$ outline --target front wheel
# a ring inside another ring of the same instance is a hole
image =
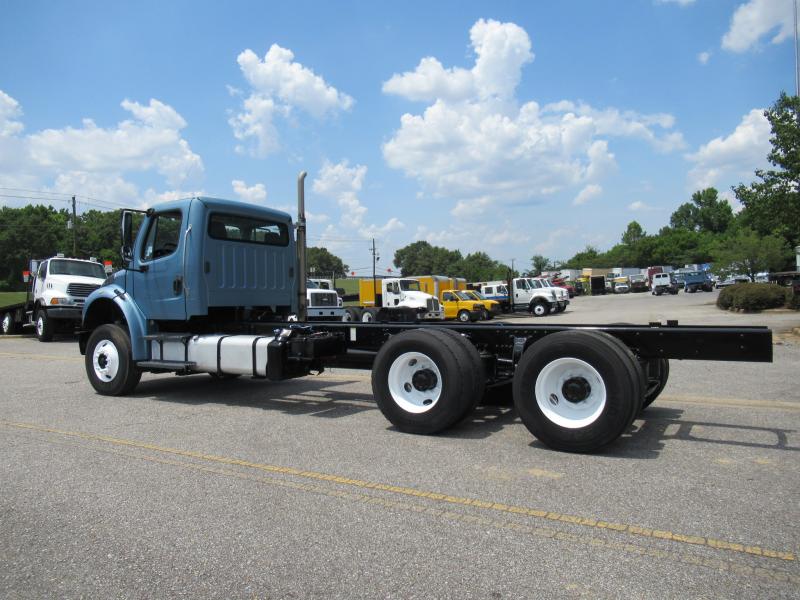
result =
[[[545,302],[538,302],[533,305],[531,311],[536,317],[544,316],[548,315],[550,311],[550,306]]]
[[[462,310],[458,313],[457,317],[460,322],[470,322],[471,318],[470,312],[466,310]]]
[[[51,321],[48,317],[45,310],[38,310],[36,317],[36,333],[37,339],[41,342],[50,342],[53,338],[53,326]]]
[[[85,367],[90,383],[99,394],[113,396],[119,396],[131,393],[141,379],[141,372],[136,368],[132,358],[132,353],[130,340],[126,331],[118,325],[108,324],[99,327],[93,331],[87,344],[85,359]]]

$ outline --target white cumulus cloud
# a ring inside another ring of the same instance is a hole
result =
[[[295,61],[291,50],[273,43],[262,60],[249,48],[239,54],[237,61],[243,75],[251,87],[250,95],[244,99],[241,110],[229,119],[235,138],[243,142],[252,142],[250,149],[252,154],[263,157],[279,148],[278,134],[274,122],[277,116],[288,118],[295,109],[303,110],[316,119],[321,119],[331,114],[350,109],[354,103],[353,98],[330,85],[310,69]],[[228,85],[229,94],[233,88],[239,96],[241,91]],[[237,149],[245,152],[245,147],[241,145]]]
[[[139,188],[127,178],[137,174],[160,174],[169,186],[174,188],[200,180],[204,170],[202,159],[193,152],[181,132],[188,124],[173,107],[153,98],[146,105],[126,99],[120,105],[131,116],[111,127],[100,127],[91,119],[85,118],[80,127],[51,128],[23,135],[22,109],[18,102],[0,89],[0,184],[10,187],[22,187],[99,199],[114,203],[137,204],[140,200]],[[144,196],[155,197],[159,193],[148,189]]]
[[[421,114],[402,114],[399,128],[383,146],[383,155],[388,165],[417,180],[435,196],[459,199],[451,213],[458,217],[474,217],[485,212],[498,202],[532,201],[569,188],[580,189],[597,182],[617,166],[606,138],[623,137],[643,140],[662,153],[685,147],[682,135],[674,130],[674,117],[667,114],[646,115],[612,108],[598,109],[581,102],[563,101],[542,107],[534,101],[520,102],[515,96],[524,65],[533,60],[531,41],[524,29],[515,24],[481,19],[473,25],[469,33],[476,60],[471,68],[446,68],[434,57],[424,57],[414,71],[393,75],[383,86],[383,92],[430,103]]]
[[[262,182],[248,187],[245,182],[241,180],[232,180],[231,184],[234,192],[241,200],[248,202],[259,204],[263,204],[267,197],[267,191],[265,186]]]
[[[789,39],[793,32],[793,0],[751,0],[739,6],[733,15],[729,29],[722,39],[722,48],[734,52],[744,52],[755,46],[761,38],[767,35],[772,35],[771,43],[777,44]]]
[[[573,205],[579,206],[584,204],[594,197],[599,196],[602,192],[602,186],[595,184],[589,184],[580,191],[573,201]]]
[[[11,136],[20,133],[24,127],[22,123],[16,119],[22,117],[22,111],[18,102],[0,89],[0,136]]]
[[[687,160],[695,164],[689,173],[689,185],[691,189],[701,189],[712,186],[737,183],[741,178],[751,176],[755,169],[765,167],[767,163],[767,156],[771,148],[769,140],[771,131],[770,125],[762,109],[753,109],[743,117],[736,129],[728,136],[714,138],[699,148],[696,152],[686,155]]]
[[[318,176],[313,181],[312,188],[315,193],[335,200],[341,209],[341,214],[339,231],[341,236],[341,231],[355,231],[365,239],[382,236],[406,227],[398,218],[392,216],[384,225],[366,224],[365,220],[368,209],[361,202],[359,198],[367,172],[367,167],[363,165],[350,166],[347,160],[334,164],[326,160],[323,165]],[[326,230],[326,236],[336,229],[331,223]]]

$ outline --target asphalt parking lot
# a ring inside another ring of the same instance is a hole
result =
[[[712,305],[716,294],[680,295],[672,297],[634,295],[576,299],[565,313],[544,318],[542,322],[646,322],[676,317],[681,323],[766,324],[777,330],[773,364],[672,361],[670,380],[661,397],[636,420],[628,433],[600,454],[574,455],[551,451],[535,440],[508,406],[479,406],[470,419],[440,436],[413,436],[394,431],[373,403],[368,373],[340,370],[301,380],[278,383],[250,380],[216,381],[202,374],[186,377],[145,375],[133,396],[113,399],[96,395],[87,382],[77,345],[67,338],[47,345],[28,337],[0,338],[0,597],[427,598],[575,598],[798,597],[800,588],[800,393],[797,382],[800,339],[785,333],[800,325],[799,314],[775,310],[755,316],[720,312]]]

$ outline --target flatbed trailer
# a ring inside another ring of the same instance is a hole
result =
[[[99,393],[114,396],[132,392],[144,372],[187,374],[206,373],[221,379],[243,376],[277,381],[306,376],[333,367],[370,370],[374,399],[385,417],[401,432],[424,434],[439,433],[466,418],[491,390],[509,395],[522,421],[535,437],[554,449],[575,452],[593,452],[616,440],[661,392],[668,381],[670,360],[772,361],[772,332],[766,327],[681,326],[675,321],[637,325],[592,325],[426,322],[288,322],[287,314],[304,315],[305,225],[301,175],[298,187],[299,197],[296,258],[290,215],[235,202],[198,198],[170,202],[147,212],[135,245],[130,236],[130,217],[123,213],[123,256],[129,267],[117,273],[87,299],[79,339],[89,381]],[[163,254],[149,244],[148,237],[164,220],[170,224],[175,240],[165,242]],[[236,231],[236,238],[222,243],[212,234],[215,223]],[[258,265],[279,265],[278,269],[262,271]],[[263,306],[253,305],[266,296],[271,300]],[[253,283],[266,276],[263,290]],[[239,254],[248,260],[229,260]],[[258,238],[266,230],[272,237]]]

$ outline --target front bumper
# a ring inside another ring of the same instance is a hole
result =
[[[327,307],[323,308],[307,308],[307,319],[312,320],[341,321],[345,313],[345,309],[336,307]]]
[[[83,307],[81,306],[72,307],[60,306],[49,306],[45,309],[48,318],[56,320],[68,320],[81,321]]]

